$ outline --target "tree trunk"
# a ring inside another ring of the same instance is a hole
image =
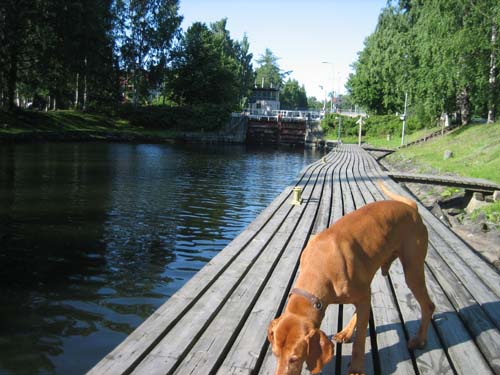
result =
[[[459,111],[459,123],[462,125],[467,125],[470,121],[470,102],[467,89],[465,86],[460,92],[457,96],[457,104]]]
[[[79,95],[79,73],[76,73],[76,78],[75,93],[74,110],[78,109]]]
[[[7,100],[8,108],[11,110],[15,108],[16,90],[17,83],[18,65],[18,53],[17,48],[13,47],[10,52],[10,67],[8,76],[7,81]]]
[[[83,102],[83,107],[82,107],[84,111],[87,109],[87,57],[85,57],[84,64],[84,83]]]
[[[487,123],[490,124],[495,122],[495,108],[497,96],[496,87],[496,75],[497,71],[496,62],[496,55],[497,31],[497,25],[493,22],[492,28],[491,43],[490,68],[489,75],[489,87],[488,110],[488,114]]]

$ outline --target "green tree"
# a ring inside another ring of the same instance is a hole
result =
[[[414,64],[411,52],[413,48],[409,32],[409,19],[407,14],[397,7],[389,6],[381,12],[375,32],[365,40],[365,47],[359,55],[358,61],[353,64],[356,73],[349,76],[347,84],[348,89],[354,100],[359,104],[378,114],[402,112],[404,104],[405,91],[408,91]]]
[[[307,98],[308,105],[308,109],[310,110],[314,110],[318,111],[322,109],[323,107],[323,102],[318,100],[316,97],[312,96]]]
[[[240,83],[239,98],[241,109],[246,108],[248,99],[251,94],[251,89],[254,83],[255,79],[255,75],[253,69],[252,63],[253,55],[249,51],[250,46],[246,35],[244,35],[243,40],[235,42],[235,49],[236,57],[239,63],[238,68],[238,75]]]
[[[168,64],[169,51],[173,40],[178,34],[182,17],[178,15],[179,5],[179,0],[142,0],[136,1],[128,0],[117,0],[116,5],[117,24],[116,31],[117,40],[120,47],[120,66],[125,72],[132,85],[132,96],[134,104],[148,100],[151,88],[157,89],[163,84],[163,80]],[[150,82],[148,75],[148,71],[153,69],[157,66],[157,82]]]
[[[32,2],[6,0],[0,4],[0,35],[2,41],[0,48],[0,86],[3,104],[11,108],[31,102],[38,107],[65,108],[80,102],[86,103],[87,97],[92,98],[101,103],[111,96],[116,101],[118,90],[114,64],[113,47],[114,43],[112,32],[113,20],[111,0],[80,0],[69,2],[58,0],[47,0]]]
[[[38,15],[36,9],[32,5],[30,1],[24,0],[5,0],[0,3],[0,80],[2,104],[12,110],[16,105],[16,100],[18,83],[21,71],[25,65],[29,66],[30,62],[26,61],[32,48],[28,38],[33,31],[33,23],[36,19]]]
[[[307,109],[308,107],[307,95],[304,86],[300,86],[298,81],[293,79],[288,79],[285,83],[281,89],[280,94],[280,105],[282,109]]]
[[[471,2],[459,0],[444,2],[433,0],[424,3],[418,10],[418,19],[415,25],[415,38],[418,47],[417,51],[420,64],[415,85],[417,97],[426,103],[426,109],[430,116],[436,117],[443,112],[449,113],[456,112],[460,122],[464,124],[469,122],[472,110],[481,116],[486,110],[488,95],[487,85],[488,79],[489,51],[488,53],[489,41],[484,36],[487,32],[480,17],[473,11]]]
[[[227,110],[238,108],[243,94],[248,91],[249,78],[245,79],[251,68],[247,47],[242,48],[242,44],[232,40],[226,28],[226,19],[214,23],[209,27],[203,23],[197,22],[192,24],[181,38],[178,47],[173,53],[172,68],[169,83],[170,92],[173,100],[180,105],[202,105],[206,104],[215,105]]]
[[[500,4],[495,0],[470,0],[471,7],[471,11],[479,18],[479,22],[485,30],[480,34],[483,38],[488,40],[488,44],[485,48],[489,54],[488,75],[487,102],[487,122],[491,123],[495,122],[496,112],[496,107],[498,106],[500,97],[498,91],[498,80],[499,70],[497,65],[500,52],[500,44],[498,40],[498,34],[500,26]]]
[[[264,54],[260,56],[257,62],[259,66],[256,70],[256,85],[262,85],[262,84],[266,87],[281,88],[284,80],[291,72],[283,72],[280,68],[278,62],[279,58],[274,55],[270,49],[266,49]]]
[[[347,86],[354,102],[377,114],[403,112],[404,93],[408,92],[413,111],[425,122],[434,121],[443,113],[456,113],[459,122],[467,124],[473,114],[493,120],[496,106],[499,100],[497,86],[498,71],[496,61],[499,49],[496,37],[500,15],[498,3],[493,0],[407,1],[389,1],[380,16],[375,32],[368,37],[358,59],[353,65],[355,73],[350,76]]]

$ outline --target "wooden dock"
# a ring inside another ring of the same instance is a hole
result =
[[[378,178],[384,180],[391,190],[403,195],[409,195],[397,183],[393,182],[366,151],[357,146],[343,145],[334,149],[327,157],[306,167],[295,182],[281,193],[248,227],[125,340],[90,371],[91,375],[154,374],[274,374],[275,363],[266,338],[268,323],[281,313],[297,273],[299,256],[310,235],[321,231],[345,214],[370,202],[385,199],[375,183]],[[366,348],[366,374],[500,374],[500,274],[419,203],[419,210],[429,230],[430,243],[426,264],[428,291],[437,306],[426,349],[410,352],[407,348],[407,339],[416,332],[420,315],[418,305],[405,284],[402,268],[398,260],[392,265],[389,277],[384,277],[378,272],[372,283],[372,316]],[[331,337],[353,314],[353,306],[330,305],[321,328]],[[353,344],[337,345],[334,359],[323,370],[322,374],[346,374]],[[293,186],[303,187],[303,203],[299,207],[291,204]]]

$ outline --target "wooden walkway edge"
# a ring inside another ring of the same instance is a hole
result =
[[[128,337],[89,371],[89,375],[154,374],[273,374],[276,365],[266,339],[268,323],[281,313],[298,271],[299,257],[310,235],[321,231],[344,215],[370,202],[385,199],[375,182],[381,178],[393,192],[403,195],[409,195],[381,169],[374,158],[359,146],[341,145],[321,160],[306,167],[293,184],[284,190],[251,224]],[[500,374],[500,274],[420,204],[419,210],[429,231],[430,244],[426,264],[426,273],[429,292],[437,307],[429,334],[429,342],[424,350],[411,351],[407,349],[407,338],[416,332],[420,315],[418,305],[405,284],[402,268],[398,261],[394,262],[388,277],[383,277],[379,271],[372,282],[372,314],[366,348],[366,374]],[[330,305],[321,328],[330,336],[337,332],[353,313],[352,305]],[[346,374],[352,348],[351,344],[337,345],[335,358],[323,370],[322,374]],[[294,186],[303,187],[303,204],[299,206],[290,205]]]
[[[487,192],[491,193],[495,191],[500,191],[500,185],[484,179],[474,178],[470,178],[451,176],[423,174],[418,174],[398,172],[388,172],[388,176],[399,182],[409,182],[425,184],[434,184],[444,186],[449,186],[463,188],[474,191]]]

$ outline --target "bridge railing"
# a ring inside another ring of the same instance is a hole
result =
[[[277,119],[278,117],[292,119],[301,119],[317,121],[321,120],[326,114],[322,111],[296,110],[266,110],[262,109],[254,110],[248,110],[232,114],[233,117],[243,116],[247,116],[250,118],[260,118],[264,117]],[[367,116],[366,112],[362,111],[354,111],[338,110],[335,114],[352,117]]]
[[[319,120],[323,117],[321,113],[317,111],[297,110],[247,110],[243,113],[251,118],[271,117],[274,118],[287,118],[311,120]]]

